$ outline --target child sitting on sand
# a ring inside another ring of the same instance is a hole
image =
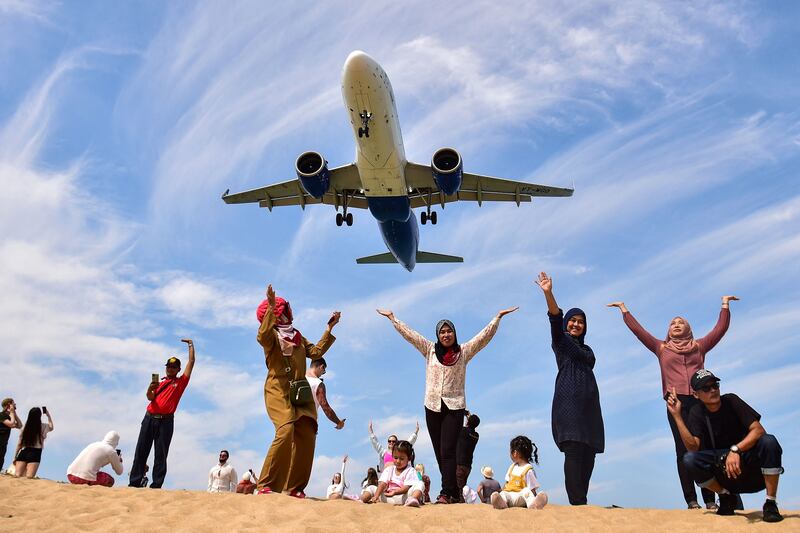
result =
[[[414,459],[413,445],[407,441],[399,441],[392,450],[393,464],[385,467],[380,477],[377,489],[370,501],[374,503],[379,501],[396,505],[401,505],[413,507],[419,507],[423,499],[424,485],[418,476],[416,471],[412,466]]]
[[[531,460],[538,465],[538,449],[530,439],[524,436],[518,436],[510,441],[510,456],[513,461],[506,475],[506,483],[502,491],[491,495],[491,503],[495,509],[505,509],[509,507],[526,507],[536,509],[541,509],[547,504],[548,498],[545,492],[537,492],[540,486],[535,476]]]
[[[377,490],[379,480],[377,472],[375,468],[368,468],[367,475],[362,482],[362,486],[361,501],[364,503],[370,503]]]

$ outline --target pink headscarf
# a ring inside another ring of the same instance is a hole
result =
[[[673,322],[676,318],[680,318],[686,324],[686,332],[680,336],[673,336],[670,331],[670,328],[668,327],[667,337],[664,343],[664,347],[676,353],[684,355],[692,352],[699,348],[698,343],[694,340],[691,327],[688,322],[682,317],[674,317]]]
[[[290,305],[287,301],[280,297],[276,297],[273,313],[276,317],[276,325],[275,327],[283,356],[291,356],[295,346],[299,346],[301,342],[301,335],[299,331],[294,328],[292,323],[293,317]],[[265,298],[257,308],[256,315],[258,321],[262,322],[267,310],[269,307],[269,301]]]

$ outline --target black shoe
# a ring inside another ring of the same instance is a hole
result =
[[[776,502],[773,500],[766,500],[764,504],[762,509],[763,513],[762,518],[763,521],[772,523],[775,522],[779,522],[783,520],[783,518],[778,509]]]
[[[735,515],[736,495],[732,494],[719,494],[719,506],[716,512],[717,515],[726,516]]]

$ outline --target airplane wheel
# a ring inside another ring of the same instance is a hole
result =
[[[432,224],[435,225],[437,224],[437,213],[434,211],[432,211],[430,215],[430,219]]]
[[[337,213],[336,216],[336,225],[338,226],[342,226],[343,222],[343,217],[341,213]]]
[[[364,130],[364,133],[365,137],[369,138],[369,130],[368,128]]]
[[[359,128],[358,131],[358,137],[361,138],[364,134],[364,130],[361,128]]]
[[[346,221],[347,226],[352,226],[353,222],[353,217],[352,213],[346,213],[348,214],[344,217],[345,223]]]
[[[422,225],[426,225],[428,218],[427,212],[423,211],[421,214],[421,223]]]

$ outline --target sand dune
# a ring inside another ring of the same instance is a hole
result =
[[[0,531],[34,532],[39,531],[111,532],[124,531],[224,531],[228,532],[265,530],[270,531],[377,531],[388,530],[392,532],[465,531],[678,531],[800,531],[800,511],[784,511],[785,520],[778,524],[762,523],[760,510],[743,512],[733,517],[718,517],[707,511],[631,509],[608,509],[590,506],[579,508],[549,505],[543,512],[518,509],[498,511],[484,505],[425,506],[419,509],[398,508],[385,505],[367,505],[346,501],[297,500],[284,495],[250,496],[231,494],[208,494],[204,492],[74,486],[47,480],[24,480],[0,475]]]

